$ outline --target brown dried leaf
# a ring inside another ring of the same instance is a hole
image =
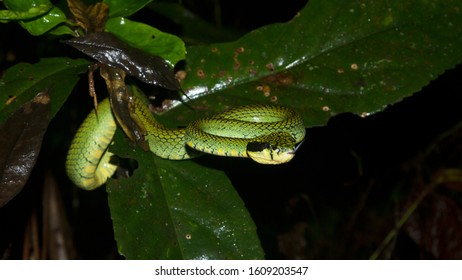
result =
[[[85,12],[88,7],[81,1],[77,0],[69,0],[67,1],[69,9],[77,23],[80,27],[86,31],[87,31],[87,26],[88,26],[86,17],[85,16]]]
[[[48,92],[48,88],[38,94],[32,101],[26,103],[1,125],[0,123],[0,207],[2,207],[18,194],[23,188],[29,177],[30,173],[34,166],[40,150],[43,137],[49,123],[51,107]]]
[[[155,85],[174,91],[182,91],[179,82],[176,78],[172,67],[167,61],[160,57],[149,54],[124,42],[114,35],[107,32],[102,32],[98,33],[91,33],[84,36],[63,41],[65,43],[75,48],[103,64],[119,69],[124,70],[128,75],[136,77],[142,82]]]
[[[78,25],[88,33],[99,32],[103,32],[105,24],[108,17],[109,6],[107,4],[100,2],[88,6],[79,0],[67,0],[69,8],[75,19]]]

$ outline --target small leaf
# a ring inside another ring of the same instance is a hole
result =
[[[69,9],[73,16],[78,26],[80,26],[82,29],[87,30],[89,24],[87,22],[88,20],[86,16],[86,11],[88,7],[86,4],[79,0],[67,0],[68,5]]]
[[[88,33],[95,32],[103,32],[104,28],[108,15],[109,8],[106,4],[99,2],[92,5],[88,6],[80,0],[67,0],[69,8],[75,19],[78,25]]]
[[[29,10],[25,11],[3,10],[0,10],[0,21],[22,20],[27,20],[39,16],[48,12],[52,7],[51,3],[48,4],[50,5],[42,4],[32,7]]]
[[[18,110],[4,123],[0,124],[0,207],[2,207],[18,194],[24,187],[34,166],[40,151],[42,140],[50,119],[50,98],[47,90],[41,92],[31,101],[26,103]]]
[[[35,8],[35,7],[48,6],[51,8],[47,13],[42,14],[39,17],[28,20],[20,21],[21,26],[27,30],[31,34],[35,36],[41,35],[67,20],[65,14],[58,8],[54,6],[47,0],[23,0],[19,1],[15,0],[5,0],[4,2],[6,7],[13,11],[25,12]]]

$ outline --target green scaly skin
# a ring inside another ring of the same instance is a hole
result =
[[[112,154],[106,151],[108,146],[111,142],[117,126],[111,111],[109,100],[106,99],[98,105],[98,113],[96,114],[94,110],[89,114],[82,124],[74,137],[68,152],[66,163],[66,171],[70,179],[79,187],[90,190],[94,189],[105,183],[110,176],[115,172],[117,166],[107,163]]]
[[[146,129],[147,133],[146,137],[151,151],[158,156],[165,159],[178,160],[188,159],[199,155],[198,151],[221,156],[236,157],[250,157],[259,163],[268,164],[277,164],[284,163],[290,160],[295,152],[295,146],[305,138],[305,129],[300,116],[292,110],[284,107],[264,105],[255,105],[240,107],[233,109],[212,117],[193,121],[184,129],[169,129],[157,122],[143,99],[138,97],[134,99],[136,117]],[[71,145],[66,162],[66,170],[72,181],[79,187],[90,190],[102,185],[115,172],[116,166],[109,166],[106,160],[100,160],[112,140],[116,125],[109,103],[106,98],[98,107],[98,118],[93,111],[79,129]],[[249,143],[263,143],[265,151],[250,152],[246,149]],[[110,125],[108,129],[102,124],[106,122]],[[111,154],[106,153],[105,157],[109,158]]]
[[[185,129],[170,129],[163,126],[163,125],[156,121],[152,114],[141,98],[134,98],[135,110],[137,117],[143,124],[147,132],[146,139],[149,144],[149,149],[158,156],[165,159],[176,160],[190,159],[191,158],[197,156],[197,154],[189,153],[185,145]]]
[[[285,107],[265,105],[250,105],[232,109],[212,117],[198,120],[191,123],[186,129],[186,141],[187,145],[202,152],[216,155],[232,157],[248,157],[247,145],[250,141],[255,142],[267,142],[275,137],[274,132],[285,132],[284,136],[278,133],[278,140],[273,144],[282,147],[292,147],[303,140],[305,136],[305,129],[300,116],[293,110]]]

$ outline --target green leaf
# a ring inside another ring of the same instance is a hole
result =
[[[75,36],[75,33],[69,26],[65,25],[60,25],[50,30],[50,34],[58,36],[65,35],[70,35]]]
[[[27,30],[31,34],[36,36],[41,35],[53,28],[61,23],[65,22],[67,19],[64,13],[58,8],[54,5],[47,13],[43,14],[37,18],[29,20],[25,20],[20,22],[21,26]],[[44,6],[50,7],[53,5],[47,0],[5,0],[4,3],[9,9],[13,11],[24,12],[28,11]]]
[[[181,38],[188,44],[198,44],[224,42],[234,41],[239,38],[241,34],[236,31],[228,30],[216,26],[201,18],[179,3],[165,2],[156,1],[147,6],[152,10],[177,24],[181,30]]]
[[[139,148],[127,149],[129,145],[125,136],[120,130],[116,133],[115,144],[111,151],[124,158],[136,159],[139,167],[129,179],[109,180],[107,188],[112,219],[119,252],[129,259],[262,259],[263,255],[256,232],[255,226],[243,203],[224,172],[201,164],[193,160],[183,161],[172,161],[160,159],[151,153],[143,151]]]
[[[133,46],[154,55],[160,56],[174,65],[179,61],[185,59],[185,45],[181,39],[173,35],[159,31],[158,29],[142,23],[133,21],[123,18],[112,18],[107,21],[106,26],[106,30],[112,33],[121,39]]]
[[[110,18],[119,17],[127,17],[131,15],[141,9],[146,5],[150,3],[153,0],[133,0],[129,1],[123,0],[104,0],[103,2],[109,5],[110,9],[109,12],[109,16]]]
[[[351,112],[364,116],[383,110],[387,105],[397,102],[419,90],[446,70],[462,61],[462,1],[376,1],[372,3],[357,1],[331,1],[313,0],[290,21],[269,25],[251,32],[236,42],[201,46],[187,47],[186,78],[182,85],[190,99],[201,98],[195,104],[205,109],[221,110],[227,107],[251,103],[276,103],[294,108],[302,113],[306,126],[324,125],[330,117],[343,112]]]
[[[33,99],[36,94],[46,88],[49,88],[49,93],[51,101],[51,110],[50,119],[57,113],[79,79],[78,74],[82,73],[88,70],[88,65],[90,64],[87,60],[79,59],[75,60],[67,58],[45,58],[34,64],[24,63],[19,63],[8,69],[0,81],[0,122],[2,122],[21,106],[27,102]]]
[[[50,5],[43,4],[33,7],[30,8],[26,11],[3,10],[0,10],[0,21],[22,20],[27,20],[41,15],[44,14],[49,11],[52,7],[51,3],[48,4]]]
[[[66,16],[58,7],[53,7],[48,13],[43,16],[36,19],[37,20],[25,21],[21,22],[21,25],[31,34],[36,36],[41,35],[67,20]]]

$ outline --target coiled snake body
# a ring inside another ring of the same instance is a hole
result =
[[[266,105],[255,105],[239,107],[229,110],[215,116],[194,121],[185,128],[181,129],[169,129],[160,124],[154,117],[142,100],[135,98],[135,112],[147,130],[145,137],[149,144],[149,149],[156,155],[162,158],[174,160],[188,159],[197,156],[200,152],[223,156],[236,157],[249,157],[258,163],[267,164],[279,164],[289,162],[293,157],[298,144],[305,138],[305,129],[300,116],[293,110],[285,107]],[[98,106],[98,113],[91,112],[87,117],[77,132],[71,144],[66,161],[66,171],[70,179],[78,186],[87,190],[91,190],[105,183],[108,178],[116,171],[117,165],[108,162],[112,154],[106,151],[108,146],[111,142],[117,126],[108,99],[104,99]],[[191,148],[198,151],[191,151]]]

